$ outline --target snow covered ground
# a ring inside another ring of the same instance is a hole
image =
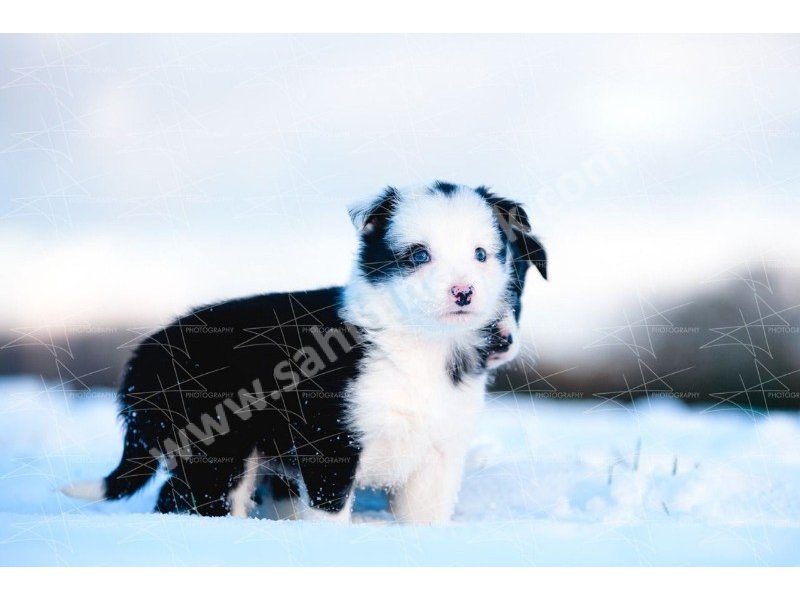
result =
[[[722,407],[704,410],[689,409],[668,398],[651,398],[626,407],[608,403],[572,403],[518,396],[491,397],[470,460],[454,523],[444,526],[399,526],[379,507],[374,496],[361,495],[355,525],[151,514],[156,485],[125,502],[92,504],[66,498],[55,490],[68,481],[103,476],[116,464],[122,444],[111,391],[69,395],[31,379],[0,379],[0,565],[679,565],[800,565],[800,415],[792,414],[757,415]]]

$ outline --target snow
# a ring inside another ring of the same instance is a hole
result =
[[[800,416],[792,413],[759,414],[723,406],[690,409],[667,397],[651,397],[626,406],[601,401],[580,403],[517,395],[491,396],[475,440],[453,524],[437,526],[403,526],[392,522],[377,493],[359,493],[354,525],[151,514],[158,481],[133,498],[118,502],[90,503],[65,497],[56,490],[69,481],[98,478],[115,466],[122,445],[111,390],[71,394],[29,378],[0,379],[0,565],[796,565],[800,564]]]

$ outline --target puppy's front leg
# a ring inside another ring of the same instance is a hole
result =
[[[391,494],[391,508],[397,520],[403,523],[418,523],[425,524],[447,522],[453,514],[462,479],[466,450],[461,448],[457,449],[448,448],[446,452],[434,450],[431,458],[415,470],[406,482]]]

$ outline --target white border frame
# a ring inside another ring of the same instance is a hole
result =
[[[5,32],[248,32],[281,33],[292,32],[412,32],[435,33],[470,32],[611,32],[684,33],[785,32],[798,29],[797,4],[786,0],[762,0],[756,3],[739,0],[671,0],[657,3],[638,0],[553,0],[549,2],[527,3],[521,0],[405,0],[401,2],[383,2],[372,0],[298,0],[290,2],[276,2],[248,0],[140,0],[133,2],[90,0],[28,0],[5,3],[1,28]]]

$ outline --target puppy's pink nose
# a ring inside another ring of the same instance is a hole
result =
[[[455,303],[459,306],[465,306],[470,304],[472,295],[474,291],[473,286],[468,284],[456,284],[451,289],[451,294],[455,299]]]

